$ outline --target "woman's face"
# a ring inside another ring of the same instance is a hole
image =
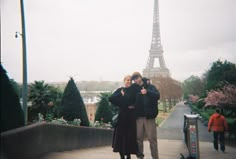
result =
[[[130,87],[131,85],[131,77],[126,77],[124,81],[125,88],[126,87]]]

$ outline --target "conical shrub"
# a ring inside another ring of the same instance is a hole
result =
[[[24,125],[24,114],[22,109],[20,103],[19,97],[11,84],[9,79],[4,69],[0,63],[0,87],[1,93],[0,97],[1,117],[1,132],[9,130],[20,127]]]
[[[103,93],[102,92],[100,99],[101,97],[101,99],[98,104],[98,106],[95,117],[95,121],[101,121],[105,123],[111,122],[113,114],[112,111],[111,107],[109,103],[107,94]]]
[[[75,119],[80,119],[81,121],[81,126],[89,126],[89,122],[84,103],[80,93],[73,79],[74,78],[71,78],[68,83],[64,91],[62,99],[62,104],[61,102],[62,108],[62,115],[64,119],[68,121],[72,121]]]

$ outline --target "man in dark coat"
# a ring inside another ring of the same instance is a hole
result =
[[[142,78],[141,74],[138,72],[134,72],[132,75],[132,79],[135,83],[131,86],[134,94],[136,94],[135,108],[137,120],[136,118],[137,134],[138,151],[137,156],[140,159],[144,159],[143,148],[144,133],[145,133],[150,144],[150,148],[152,157],[154,159],[158,159],[158,157],[157,134],[156,123],[155,119],[158,114],[158,101],[160,97],[160,94],[156,87],[148,82],[148,78]]]

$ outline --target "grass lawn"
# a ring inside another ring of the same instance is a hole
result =
[[[169,110],[167,108],[167,112],[161,111],[159,109],[159,113],[156,119],[156,123],[157,123],[159,127],[161,123],[172,113],[173,109],[173,108]]]

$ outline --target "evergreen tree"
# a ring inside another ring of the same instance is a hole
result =
[[[207,71],[206,76],[206,90],[210,91],[211,90],[213,89],[216,90],[223,87],[226,83],[236,85],[236,65],[233,63],[226,61],[222,62],[224,61],[217,60],[219,61],[214,62],[209,70]]]
[[[111,105],[109,103],[108,99],[108,95],[105,93],[101,93],[101,97],[100,97],[101,99],[98,104],[98,106],[95,117],[95,121],[103,121],[105,123],[111,122],[113,114],[112,112]]]
[[[20,97],[21,93],[20,95],[20,89],[18,84],[14,79],[10,79],[10,82],[17,95]]]
[[[47,84],[43,81],[36,81],[30,85],[29,88],[29,96],[28,94],[29,101],[33,102],[32,103],[32,107],[29,108],[29,113],[28,115],[29,121],[34,120],[38,118],[38,113],[40,113],[45,117],[48,112],[49,108],[48,104],[50,101],[49,95],[50,96],[49,88],[48,84]]]
[[[38,113],[40,113],[45,117],[49,115],[50,115],[53,117],[61,117],[61,104],[62,92],[60,89],[53,86],[47,84],[43,81],[36,81],[30,85],[29,88],[29,101],[33,102],[31,107],[29,107],[28,114],[28,119],[29,121],[33,121],[38,119]]]
[[[81,121],[81,125],[84,126],[89,126],[89,122],[85,107],[85,105],[83,101],[79,91],[73,79],[74,78],[71,78],[68,83],[64,91],[62,99],[62,104],[61,102],[62,108],[62,115],[65,120],[72,121],[75,119],[80,119]]]
[[[20,103],[19,97],[11,84],[9,79],[7,75],[6,76],[6,72],[0,63],[0,83],[1,95],[0,99],[1,115],[1,128],[0,132],[6,131],[9,130],[20,127],[24,125],[24,114],[22,109]]]
[[[53,105],[52,108],[53,108],[51,113],[53,113],[54,117],[59,118],[61,117],[61,113],[62,109],[61,105],[61,101],[63,93],[63,91],[57,87],[51,86],[49,86],[49,92],[50,96],[49,94],[50,101],[51,101]]]
[[[197,76],[191,75],[188,79],[184,80],[182,87],[183,87],[184,94],[184,98],[187,99],[189,95],[196,95],[200,97],[203,94],[204,90],[204,83],[202,79]]]

